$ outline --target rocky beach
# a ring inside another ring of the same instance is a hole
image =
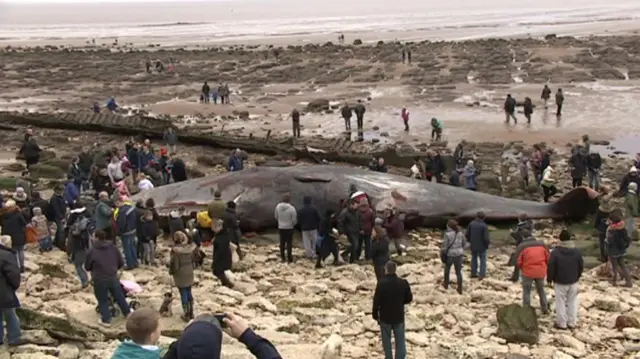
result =
[[[518,175],[518,160],[530,155],[530,144],[542,142],[554,151],[552,161],[558,172],[560,194],[571,188],[566,152],[585,133],[591,136],[604,158],[603,183],[616,186],[632,164],[627,154],[637,152],[637,102],[640,98],[640,35],[579,38],[549,36],[544,39],[493,39],[457,42],[418,42],[405,44],[412,50],[412,64],[401,63],[401,42],[272,46],[261,45],[187,48],[139,47],[134,45],[5,47],[0,66],[0,142],[0,187],[12,190],[23,166],[15,157],[26,125],[35,125],[35,135],[45,152],[34,172],[36,189],[47,191],[64,178],[71,157],[96,143],[106,148],[121,147],[130,135],[156,137],[167,124],[177,126],[182,139],[177,151],[194,178],[222,173],[229,149],[237,147],[249,151],[247,165],[301,165],[329,160],[362,166],[374,152],[387,154],[391,173],[405,174],[414,155],[435,148],[446,154],[463,138],[469,141],[465,148],[481,170],[478,190],[507,197],[541,200],[538,187],[525,187]],[[537,344],[514,343],[500,326],[496,313],[501,306],[521,302],[521,286],[508,281],[511,269],[506,264],[513,246],[506,227],[492,227],[488,278],[482,281],[468,280],[468,262],[464,264],[465,288],[463,295],[442,289],[442,266],[438,256],[441,232],[430,229],[412,230],[408,256],[393,258],[400,263],[399,274],[411,283],[415,302],[408,307],[406,325],[409,358],[503,358],[516,359],[625,358],[640,354],[640,296],[635,289],[612,287],[599,267],[597,241],[589,219],[579,223],[537,222],[535,236],[553,246],[560,229],[570,228],[590,270],[581,281],[579,327],[571,332],[552,329],[553,317],[539,314],[539,326],[531,327],[532,336],[539,333]],[[238,286],[233,290],[221,287],[210,272],[211,249],[202,270],[197,271],[194,292],[197,312],[235,311],[277,346],[284,358],[314,359],[379,357],[381,352],[378,326],[371,318],[371,300],[376,281],[370,263],[313,269],[313,263],[301,260],[290,266],[279,264],[274,234],[246,234],[246,258],[235,263],[231,276]],[[92,291],[80,289],[72,266],[60,251],[43,254],[30,247],[19,296],[23,307],[20,314],[28,345],[0,350],[0,359],[84,359],[108,357],[125,334],[121,317],[111,329],[99,326]],[[159,308],[163,293],[173,286],[166,270],[170,245],[164,238],[158,246],[159,268],[142,268],[129,273],[145,288],[139,299],[143,305]],[[365,143],[345,141],[338,106],[360,100],[366,102]],[[532,124],[505,125],[502,104],[507,92],[520,100],[529,95],[537,105]],[[554,90],[562,86],[567,98],[565,115],[558,121],[551,108],[546,112],[539,100],[542,84],[549,82]],[[231,105],[200,104],[198,99],[203,82],[230,84]],[[179,336],[184,325],[178,317],[179,303],[175,300],[173,317],[162,319],[164,347]],[[131,117],[89,113],[94,100],[102,104],[112,95]],[[223,359],[244,359],[252,356],[234,340],[225,337]],[[175,73],[145,73],[145,60],[175,61]],[[429,118],[438,117],[445,123],[445,142],[429,142]],[[289,113],[294,107],[302,110],[302,139],[291,139]],[[404,105],[411,110],[411,132],[403,133],[399,111]],[[627,255],[635,267],[640,256],[636,242]],[[327,349],[337,336],[342,340],[341,353]]]

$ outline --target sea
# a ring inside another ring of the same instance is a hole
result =
[[[320,0],[316,1],[296,0],[198,0],[105,2],[93,1],[66,3],[33,3],[27,0],[0,0],[0,44],[58,41],[81,42],[118,39],[122,42],[143,40],[167,45],[183,44],[261,41],[267,42],[281,38],[295,38],[300,42],[309,41],[323,34],[334,41],[338,34],[376,33],[379,39],[417,40],[426,33],[431,40],[461,40],[488,37],[533,36],[555,33],[559,35],[589,35],[590,26],[597,24],[616,30],[621,23],[640,23],[640,0],[448,0]]]

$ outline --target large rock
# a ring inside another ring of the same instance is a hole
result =
[[[307,111],[312,112],[320,112],[325,111],[330,109],[330,105],[329,100],[325,99],[316,99],[314,100],[313,100],[307,104]]]
[[[18,308],[16,311],[21,323],[21,327],[25,329],[39,329],[44,330],[54,339],[74,341],[85,342],[91,342],[104,341],[104,335],[96,330],[90,328],[78,322],[58,317],[48,315],[26,308]]]
[[[529,306],[522,307],[518,304],[511,304],[500,307],[497,312],[498,329],[497,336],[504,339],[508,342],[513,343],[518,343],[537,344],[539,337],[540,331],[538,323],[538,319],[534,308]]]

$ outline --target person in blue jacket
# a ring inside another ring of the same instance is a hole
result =
[[[131,164],[133,170],[137,173],[142,167],[141,154],[139,150],[139,145],[136,141],[134,144],[133,142],[131,149],[128,151],[127,156],[128,159]]]
[[[126,265],[126,269],[130,270],[138,266],[136,245],[137,217],[135,207],[131,202],[118,199],[116,202],[117,207],[116,222],[116,228],[117,234],[121,239]]]
[[[282,358],[273,344],[266,339],[259,336],[250,328],[245,320],[233,314],[232,313],[220,315],[202,314],[197,317],[187,326],[179,339],[171,344],[163,359],[220,359],[222,346],[222,330],[245,345],[255,358],[260,359],[280,359]],[[224,326],[224,330],[219,320],[221,315]]]
[[[144,146],[143,145],[142,152],[139,152],[140,160],[140,170],[142,170],[149,166],[152,162],[155,162],[155,157],[148,147]]]
[[[80,193],[78,188],[74,182],[73,176],[70,173],[67,177],[67,181],[64,188],[64,194],[63,196],[68,206],[69,206],[71,209],[78,199],[79,199]]]
[[[227,167],[228,171],[238,171],[243,170],[243,161],[241,157],[240,150],[236,148],[231,154],[228,161],[228,165]]]
[[[107,105],[106,106],[109,111],[114,112],[115,112],[118,107],[118,106],[114,98],[112,97],[107,101]]]

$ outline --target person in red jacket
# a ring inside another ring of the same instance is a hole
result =
[[[543,314],[547,314],[549,309],[547,298],[545,291],[545,281],[550,254],[544,243],[540,241],[536,241],[529,231],[523,234],[523,240],[516,249],[517,265],[520,269],[522,275],[523,297],[523,306],[530,306],[530,301],[532,285],[535,283],[536,290],[540,299],[540,306]]]
[[[404,131],[409,131],[409,111],[405,108],[403,107],[401,112],[401,116],[405,127]]]

